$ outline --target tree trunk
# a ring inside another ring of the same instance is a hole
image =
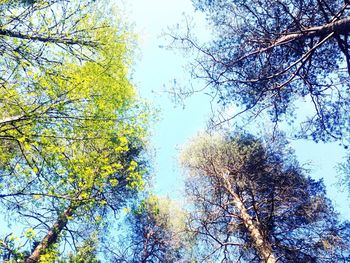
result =
[[[336,35],[348,35],[350,32],[350,16],[339,20],[331,22],[327,24],[320,26],[312,27],[304,29],[303,31],[286,33],[286,35],[276,39],[273,44],[262,51],[268,50],[274,47],[286,44],[290,42],[305,38],[316,37],[322,38],[332,33]]]
[[[0,125],[4,125],[10,123],[18,122],[19,121],[28,120],[29,118],[23,115],[17,115],[19,116],[14,116],[5,118],[1,120],[0,121]]]
[[[242,220],[244,225],[247,230],[249,235],[253,242],[253,245],[257,252],[261,260],[265,263],[276,263],[276,259],[273,253],[271,244],[263,237],[259,228],[253,221],[240,197],[234,192],[231,184],[224,174],[223,178],[224,180],[224,186],[231,196],[232,196],[235,207],[239,210],[241,220]]]
[[[150,239],[153,234],[153,231],[151,230],[148,231],[148,229],[145,231],[147,231],[145,236],[145,240],[143,244],[143,248],[141,261],[142,263],[146,263],[149,256],[148,245]]]
[[[35,248],[31,255],[27,258],[25,262],[28,263],[35,263],[39,260],[42,253],[50,246],[56,243],[59,235],[67,224],[69,219],[73,214],[77,207],[71,204],[59,217],[47,234],[42,240]]]
[[[33,35],[25,34],[19,31],[14,31],[6,29],[0,28],[0,36],[5,36],[9,37],[22,39],[26,40],[37,41],[47,43],[52,43],[70,45],[82,45],[86,46],[97,47],[98,43],[94,41],[76,39],[64,37],[63,35],[56,36],[54,37],[46,35]]]

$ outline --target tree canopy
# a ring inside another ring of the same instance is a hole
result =
[[[2,1],[0,7],[0,49],[3,55],[0,65],[1,78],[0,115],[0,204],[8,221],[24,226],[22,232],[5,236],[0,243],[1,255],[4,260],[20,258],[26,262],[48,262],[58,255],[60,241],[68,241],[72,249],[100,226],[110,212],[116,213],[143,188],[147,162],[142,156],[146,143],[148,111],[138,98],[134,88],[129,81],[130,50],[133,46],[133,40],[122,24],[104,21],[95,17],[93,1],[37,1],[25,4]],[[23,238],[15,243],[16,236]],[[28,247],[29,243],[33,245],[33,250]]]
[[[264,111],[268,112],[273,122],[277,123],[286,119],[290,121],[295,119],[295,107],[309,103],[312,107],[309,113],[304,112],[300,135],[319,141],[349,141],[350,124],[347,115],[349,108],[349,83],[350,61],[348,36],[350,32],[350,5],[348,1],[338,0],[334,1],[320,0],[265,0],[253,1],[203,0],[193,0],[194,6],[206,15],[209,24],[212,29],[212,40],[205,43],[197,41],[191,25],[187,25],[186,32],[177,34],[173,31],[170,35],[175,42],[173,46],[191,49],[196,55],[191,65],[193,77],[205,80],[214,101],[219,103],[224,109],[237,107],[236,114],[222,115],[213,122],[217,125],[245,112],[253,119]],[[194,93],[190,90],[184,94]]]
[[[125,222],[129,229],[126,233],[126,237],[120,238],[119,244],[117,249],[118,253],[113,253],[112,257],[114,262],[139,262],[143,263],[150,262],[189,262],[191,259],[189,237],[185,232],[185,212],[173,201],[167,198],[161,198],[154,195],[151,195],[142,200],[131,209],[128,214]]]
[[[198,257],[205,261],[228,262],[348,262],[350,256],[349,223],[341,224],[338,220],[331,203],[325,195],[325,190],[321,181],[316,181],[305,175],[305,171],[298,165],[289,149],[285,145],[285,141],[280,138],[274,144],[270,141],[265,143],[249,135],[223,136],[217,134],[212,136],[202,135],[197,137],[187,145],[182,155],[182,163],[187,172],[186,192],[192,206],[188,223],[189,230],[197,237],[198,247]]]
[[[0,222],[0,261],[34,263],[90,263],[108,260],[115,262],[219,262],[350,262],[350,223],[340,221],[326,193],[322,181],[313,180],[298,163],[283,136],[275,129],[274,140],[258,139],[248,134],[199,135],[186,146],[181,159],[186,175],[186,195],[191,202],[181,209],[176,202],[141,191],[148,185],[150,161],[147,157],[149,121],[153,114],[147,103],[140,99],[132,83],[130,69],[133,59],[134,37],[118,13],[114,12],[111,1],[79,0],[0,0],[0,173]],[[304,123],[301,135],[317,140],[350,140],[348,79],[350,72],[348,37],[350,30],[350,5],[347,1],[306,0],[257,0],[192,0],[197,9],[206,13],[215,39],[202,45],[193,39],[190,24],[185,35],[172,35],[174,41],[181,41],[181,46],[196,51],[197,56],[193,65],[192,76],[205,79],[212,95],[225,110],[239,107],[253,118],[266,110],[274,123],[291,118],[295,106],[303,100],[311,102],[314,111]],[[120,230],[115,230],[118,222],[123,222]],[[350,165],[344,163],[344,172]]]

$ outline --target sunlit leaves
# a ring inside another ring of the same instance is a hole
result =
[[[143,187],[146,168],[142,155],[147,134],[148,108],[138,99],[134,88],[129,81],[129,70],[133,40],[130,34],[120,25],[102,21],[93,14],[87,2],[78,3],[38,1],[26,9],[20,5],[11,7],[18,21],[12,21],[8,13],[1,14],[0,29],[12,31],[5,35],[0,34],[0,46],[6,43],[14,48],[9,50],[0,66],[0,71],[12,71],[2,77],[0,99],[0,137],[1,199],[3,208],[11,212],[11,217],[26,225],[36,224],[35,235],[31,232],[24,234],[25,239],[40,242],[55,221],[58,232],[63,239],[68,239],[66,234],[61,233],[68,225],[74,229],[81,227],[87,222],[94,223],[97,230],[103,223],[109,210],[115,213]],[[50,251],[56,240],[41,252],[41,262],[56,257],[58,247]],[[18,10],[23,10],[26,16],[19,15]],[[52,11],[58,11],[52,16]],[[17,29],[23,29],[20,34]],[[83,233],[76,238],[82,238]]]

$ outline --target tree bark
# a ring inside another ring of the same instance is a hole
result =
[[[233,190],[232,186],[230,182],[226,177],[226,175],[223,175],[224,185],[226,189],[233,198],[233,202],[235,206],[239,211],[240,217],[244,225],[247,230],[249,235],[253,242],[253,245],[257,252],[261,260],[265,263],[277,263],[276,259],[273,253],[271,244],[264,238],[258,226],[254,223],[245,206],[243,202],[237,194]]]
[[[15,31],[13,31],[6,29],[0,29],[0,34],[1,36],[5,36],[27,40],[37,41],[45,43],[52,43],[70,45],[81,45],[86,46],[97,47],[98,43],[95,41],[83,40],[67,38],[62,36],[53,37],[37,35],[30,35]]]
[[[43,252],[44,251],[52,245],[56,243],[59,236],[59,235],[66,226],[70,217],[72,216],[77,207],[77,206],[71,204],[59,217],[47,234],[42,240],[35,248],[31,255],[27,258],[25,262],[28,263],[34,263],[38,262],[39,259]]]
[[[304,30],[296,32],[287,32],[282,36],[271,40],[270,39],[268,43],[264,43],[268,46],[263,48],[258,48],[253,51],[243,55],[229,64],[228,65],[237,63],[249,57],[263,53],[271,50],[275,48],[289,43],[295,41],[313,37],[317,37],[323,39],[329,37],[336,37],[342,35],[350,35],[350,16],[349,16],[342,19],[334,21],[324,25],[306,28]]]
[[[7,117],[5,118],[0,120],[0,125],[5,125],[9,123],[13,123],[21,121],[31,119],[27,116],[23,115],[19,115],[15,116]]]
[[[329,23],[321,26],[311,27],[299,32],[294,32],[288,33],[284,36],[277,39],[273,45],[274,46],[285,44],[289,42],[294,41],[305,38],[314,37],[324,37],[332,33],[336,35],[346,35],[350,33],[350,16],[349,16],[342,19],[335,21]]]

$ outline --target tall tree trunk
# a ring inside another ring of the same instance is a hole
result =
[[[256,55],[254,54],[265,52],[279,46],[302,39],[309,38],[313,37],[324,38],[333,33],[333,35],[337,36],[342,35],[348,35],[350,32],[350,16],[319,26],[311,27],[303,29],[305,30],[294,32],[290,32],[283,36],[276,39],[268,46],[264,48],[258,49],[244,56],[245,58],[251,55]]]
[[[273,253],[271,244],[263,237],[260,230],[258,225],[254,224],[252,218],[249,214],[243,202],[237,194],[233,190],[232,186],[230,182],[224,174],[223,178],[224,180],[224,186],[231,196],[232,196],[235,207],[239,210],[240,217],[244,225],[247,230],[249,235],[253,242],[253,245],[259,256],[261,260],[265,263],[276,263],[276,259]]]
[[[52,43],[70,45],[82,45],[86,46],[97,47],[98,45],[97,41],[82,40],[66,37],[62,35],[55,36],[43,35],[25,34],[22,32],[18,31],[14,31],[2,28],[0,28],[0,36],[5,36],[9,37],[22,39],[47,43]]]
[[[289,42],[294,41],[308,37],[324,37],[332,33],[336,34],[337,35],[348,35],[350,32],[350,16],[343,18],[329,23],[321,26],[317,26],[304,29],[304,31],[287,33],[286,35],[282,37],[277,39],[273,45],[274,46],[284,44]]]
[[[145,241],[143,243],[143,249],[142,254],[141,263],[146,263],[149,256],[148,246],[149,242],[150,239],[153,234],[153,231],[151,230],[148,231],[148,229],[146,230]]]
[[[52,245],[56,243],[59,235],[67,224],[69,219],[73,214],[77,207],[76,205],[70,204],[66,210],[62,213],[52,227],[47,234],[42,240],[35,248],[31,255],[26,259],[26,263],[34,263],[38,262],[39,259],[43,252],[44,251]]]

